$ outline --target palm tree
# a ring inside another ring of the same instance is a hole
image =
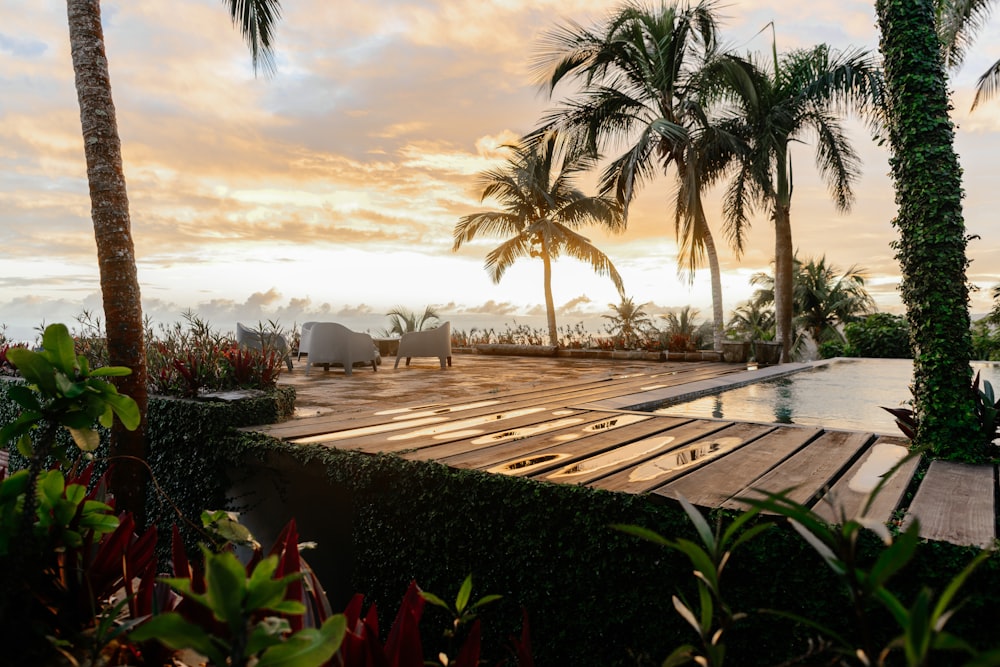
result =
[[[872,57],[864,51],[836,52],[824,44],[806,50],[796,50],[780,57],[773,48],[774,65],[770,71],[755,65],[749,88],[731,87],[726,128],[746,140],[750,150],[742,158],[725,196],[724,211],[731,229],[744,229],[755,206],[762,206],[769,214],[775,226],[775,312],[778,338],[783,344],[782,361],[789,361],[793,330],[793,281],[794,273],[791,210],[793,187],[791,145],[810,134],[816,135],[816,160],[820,172],[825,178],[838,209],[847,212],[853,200],[852,183],[858,176],[860,160],[845,134],[841,112],[850,109],[858,110],[875,125],[882,107],[882,77]]]
[[[836,266],[826,264],[825,254],[818,260],[811,258],[804,262],[797,262],[794,295],[797,326],[807,332],[817,345],[833,336],[845,341],[839,325],[859,320],[875,311],[875,302],[865,288],[866,271],[854,265],[841,274]]]
[[[844,340],[839,326],[859,319],[875,310],[874,301],[865,288],[866,272],[855,265],[842,274],[835,265],[827,264],[825,255],[817,259],[800,260],[796,254],[793,258],[794,273],[793,284],[793,321],[795,332],[804,331],[818,344],[834,336]],[[751,276],[751,283],[759,286],[750,303],[757,308],[767,308],[774,305],[774,279],[772,275],[761,272]]]
[[[707,88],[718,87],[720,80],[739,74],[737,63],[717,50],[717,24],[714,1],[704,0],[693,6],[666,5],[651,8],[628,2],[599,27],[591,31],[572,22],[549,33],[533,67],[551,96],[557,85],[571,76],[585,83],[578,96],[548,114],[542,128],[559,127],[581,133],[594,148],[602,144],[629,144],[629,148],[606,168],[601,177],[601,192],[614,192],[626,211],[638,188],[658,172],[667,173],[674,165],[678,182],[674,223],[679,245],[678,268],[689,276],[707,259],[711,276],[716,349],[721,349],[723,322],[721,279],[716,247],[701,202],[701,192],[733,155],[734,148],[725,146],[725,136],[710,126],[701,102]]]
[[[479,176],[483,201],[490,197],[497,198],[504,210],[475,213],[462,217],[454,229],[454,251],[478,235],[509,238],[487,255],[485,266],[495,284],[499,282],[508,268],[520,257],[536,257],[542,259],[545,301],[550,344],[559,345],[551,285],[552,262],[564,254],[587,263],[600,275],[608,275],[621,295],[624,289],[621,277],[609,258],[576,230],[587,224],[597,224],[618,233],[625,227],[622,208],[614,199],[604,196],[587,196],[574,185],[579,174],[593,168],[598,158],[578,142],[568,141],[564,134],[552,131],[539,141],[510,147],[515,151],[502,168],[483,172]]]
[[[386,314],[390,319],[390,326],[382,331],[385,337],[400,336],[404,333],[423,331],[424,327],[438,321],[439,316],[433,307],[428,305],[421,316],[398,305]]]
[[[608,331],[613,336],[621,336],[625,349],[632,349],[637,345],[639,332],[645,327],[651,326],[652,322],[643,308],[646,304],[635,304],[633,298],[623,296],[619,304],[608,303],[609,308],[613,311],[614,315],[603,315],[602,317],[609,320]]]
[[[753,298],[735,308],[726,327],[735,334],[749,340],[766,340],[774,337],[775,326],[773,309],[769,307],[766,301],[759,298]]]
[[[977,34],[989,19],[995,0],[936,0],[935,8],[937,32],[943,46],[946,66],[953,69],[959,69]],[[1000,60],[996,60],[978,79],[975,96],[970,110],[974,110],[982,102],[994,96],[1000,86]]]
[[[110,365],[131,367],[132,374],[119,380],[118,388],[135,400],[142,416],[140,427],[130,432],[117,423],[112,434],[111,456],[120,457],[112,468],[111,484],[119,510],[131,510],[142,523],[146,471],[133,459],[146,460],[145,432],[148,397],[141,299],[131,232],[129,206],[122,164],[121,149],[104,43],[99,0],[67,0],[68,22],[72,60],[78,97],[104,306]],[[255,70],[259,63],[269,67],[272,62],[272,28],[278,18],[279,0],[226,0],[231,16],[250,46]]]

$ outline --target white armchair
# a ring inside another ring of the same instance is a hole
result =
[[[423,331],[405,333],[401,336],[394,368],[398,368],[399,360],[405,357],[407,367],[413,357],[438,357],[442,369],[452,365],[451,332],[450,322],[446,322],[434,329]]]
[[[308,355],[309,351],[309,345],[311,341],[311,334],[312,326],[318,322],[310,321],[305,323],[301,326],[299,344],[297,352],[297,361],[301,361],[302,354]]]
[[[237,321],[236,336],[237,344],[245,348],[264,350],[272,350],[278,353],[287,366],[288,370],[292,371],[292,360],[289,346],[285,337],[279,333],[253,329]]]
[[[373,371],[377,371],[378,353],[370,336],[365,333],[355,332],[340,324],[331,322],[316,322],[310,328],[310,335],[307,354],[306,373],[308,375],[313,365],[322,364],[327,370],[331,364],[342,364],[346,375],[351,375],[354,363],[371,363]]]

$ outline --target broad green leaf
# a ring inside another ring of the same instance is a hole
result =
[[[305,629],[292,636],[283,644],[272,647],[263,653],[257,663],[257,667],[317,667],[328,661],[339,649],[346,633],[347,622],[343,613],[331,617],[318,629]]]
[[[34,455],[33,444],[31,439],[28,433],[23,433],[17,440],[17,452],[26,458],[30,458]]]
[[[238,521],[234,515],[222,510],[212,511],[202,511],[201,518],[203,526],[228,542],[236,545],[251,546],[255,544],[255,540],[249,529]]]
[[[43,357],[39,354],[23,348],[10,348],[7,353],[7,357],[17,368],[19,373],[29,382],[39,387],[43,394],[50,396],[56,395],[56,387],[53,366]]]
[[[54,376],[57,388],[61,394],[67,398],[74,399],[85,392],[85,384],[74,382],[62,372],[56,372]]]
[[[67,427],[74,441],[81,451],[88,452],[96,451],[100,444],[100,437],[98,432],[92,429],[80,429]]]
[[[6,444],[12,441],[24,437],[38,423],[44,418],[40,413],[26,411],[21,413],[14,421],[4,426],[0,431],[0,445]]]
[[[115,393],[106,395],[104,398],[121,421],[124,427],[128,430],[133,430],[138,427],[140,420],[140,413],[136,402],[130,397]]]
[[[42,408],[38,400],[38,394],[27,386],[23,385],[13,385],[8,388],[8,396],[22,408],[35,412],[40,412]]]
[[[25,493],[28,487],[30,479],[30,474],[28,470],[21,470],[11,475],[4,480],[0,481],[0,502],[11,500]]]
[[[228,651],[221,640],[215,639],[201,627],[184,619],[181,615],[175,612],[168,612],[153,617],[130,633],[129,637],[132,642],[155,640],[166,646],[175,650],[192,649],[208,658],[215,665],[226,665]]]
[[[471,596],[472,588],[472,578],[470,573],[465,579],[460,587],[456,597],[456,610],[461,614],[465,609]]]
[[[65,324],[57,323],[48,326],[43,333],[42,345],[46,352],[50,354],[53,365],[68,375],[76,375],[76,358],[73,340]]]
[[[130,375],[132,372],[131,368],[119,366],[104,366],[92,370],[89,374],[90,377],[120,377]]]
[[[49,471],[39,477],[38,485],[39,495],[48,500],[53,504],[61,498],[65,489],[65,479],[60,471]]]
[[[206,551],[205,555],[206,561],[205,565],[206,599],[215,616],[229,627],[234,633],[242,631],[243,620],[242,615],[247,583],[245,568],[231,551],[213,554]]]

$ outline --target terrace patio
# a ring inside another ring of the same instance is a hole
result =
[[[840,511],[855,517],[875,483],[897,460],[904,440],[894,436],[810,427],[661,416],[637,411],[641,406],[789,372],[805,365],[791,364],[748,371],[744,365],[694,361],[676,362],[458,354],[453,368],[440,369],[436,359],[414,360],[409,369],[384,363],[377,373],[361,368],[348,378],[340,369],[306,375],[303,365],[283,375],[281,382],[296,387],[296,419],[254,430],[294,443],[380,453],[556,483],[579,484],[611,491],[674,499],[682,496],[704,508],[740,508],[739,498],[760,489],[778,491],[795,487],[789,496],[833,520]],[[993,466],[970,466],[933,461],[903,519],[919,517],[922,537],[963,545],[992,546],[996,535],[996,472]],[[893,520],[918,465],[913,459],[896,471],[866,515],[884,522]]]

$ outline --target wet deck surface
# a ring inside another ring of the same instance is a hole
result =
[[[378,372],[358,368],[350,377],[336,369],[307,376],[298,368],[282,380],[297,387],[297,419],[257,429],[293,443],[379,453],[555,483],[580,484],[616,492],[654,494],[673,499],[684,497],[702,507],[742,507],[740,499],[761,491],[791,490],[790,496],[832,519],[857,516],[875,483],[905,454],[905,440],[890,436],[798,426],[663,416],[635,411],[637,407],[798,370],[802,365],[792,364],[753,371],[738,365],[713,362],[648,362],[456,355],[454,367],[440,370],[435,359],[395,369],[384,363]],[[949,466],[933,467],[915,497],[909,516],[919,516],[925,538],[990,546],[996,536],[995,477],[993,467]],[[913,460],[897,471],[865,514],[887,523],[891,521],[917,465]],[[960,500],[953,491],[956,484],[963,488]]]

